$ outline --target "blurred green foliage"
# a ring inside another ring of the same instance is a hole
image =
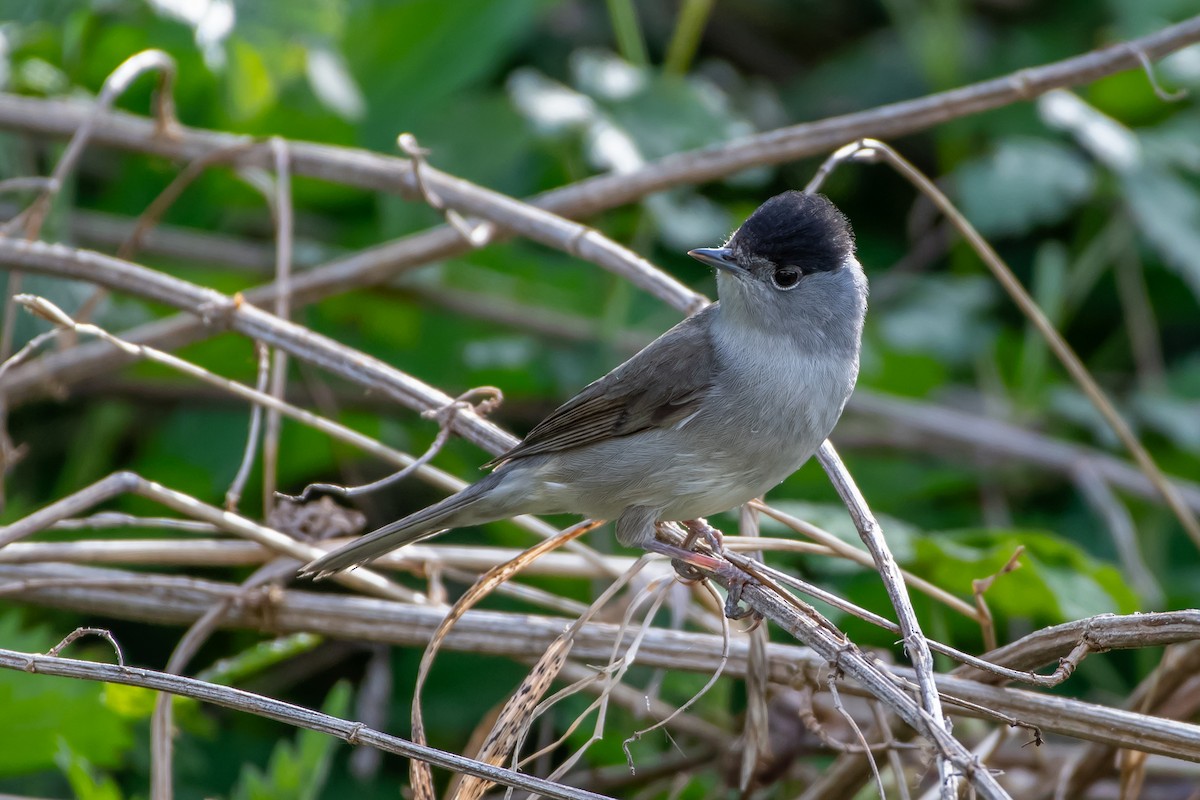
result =
[[[40,96],[91,96],[117,64],[143,48],[162,47],[179,63],[176,105],[186,125],[392,151],[397,133],[413,131],[439,168],[516,196],[528,196],[601,171],[628,171],[663,156],[775,127],[949,88],[1150,32],[1195,11],[1194,0],[988,0],[716,3],[694,61],[674,75],[660,67],[672,36],[683,36],[676,59],[690,52],[673,4],[638,3],[632,18],[597,0],[180,0],[0,0],[0,83],[7,91]],[[1200,469],[1200,108],[1193,97],[1167,103],[1136,70],[1061,94],[956,121],[894,143],[943,185],[1002,253],[1171,473],[1195,479]],[[626,354],[625,333],[652,335],[677,321],[676,314],[613,276],[537,245],[517,240],[426,267],[388,286],[346,294],[296,312],[303,324],[384,359],[453,395],[483,383],[502,387],[508,400],[495,418],[518,433]],[[880,168],[844,166],[825,187],[852,219],[874,289],[860,386],[866,390],[987,411],[1059,438],[1116,450],[1101,421],[971,254],[902,180]],[[865,421],[842,450],[906,567],[962,597],[1024,545],[1021,570],[999,578],[987,596],[1002,638],[1088,614],[1144,609],[1104,524],[1066,477],[965,452],[947,455],[889,447],[886,424]],[[248,425],[244,406],[192,395],[195,387],[160,368],[140,364],[70,400],[17,409],[9,429],[31,449],[8,479],[6,522],[122,467],[217,503],[237,468]],[[145,796],[148,697],[71,681],[0,672],[0,791],[93,799]],[[239,715],[183,712],[176,765],[179,797],[390,797],[407,778],[398,759],[371,785],[355,783],[333,741]],[[588,220],[706,294],[714,287],[681,251],[718,242],[767,195],[808,182],[817,160],[737,174],[712,185],[674,189]],[[420,230],[440,221],[430,208],[390,196],[299,178],[294,183],[299,267]],[[70,242],[69,208],[135,217],[172,180],[180,166],[136,155],[93,150],[49,223],[46,236]],[[435,744],[459,749],[479,719],[520,679],[521,667],[484,658],[444,656],[427,693]],[[212,169],[171,208],[165,223],[238,237],[271,251],[271,217],[259,192],[229,170]],[[233,680],[348,714],[347,687],[336,679],[362,670],[358,656],[293,682],[251,633],[226,633],[206,649],[196,668],[231,657]],[[1200,606],[1200,558],[1175,521],[1155,502],[1123,496],[1139,533],[1138,545],[1169,607]],[[0,612],[0,645],[42,651],[79,622],[111,626],[135,663],[162,666],[177,631],[10,605]],[[310,430],[284,425],[280,485],[286,492],[318,480],[360,481],[382,470]],[[433,424],[335,385],[343,420],[398,447],[421,451],[436,433]],[[784,506],[854,540],[821,470],[810,463],[775,493]],[[779,556],[777,561],[878,612],[887,608],[877,577],[837,562]],[[259,284],[270,272],[143,254],[144,262],[228,292]],[[183,350],[184,357],[252,383],[256,361],[248,341],[225,335]],[[0,179],[44,171],[62,149],[0,133]],[[446,299],[466,296],[519,320],[568,314],[571,325],[558,335],[463,316]],[[1066,691],[1126,693],[1151,664],[1129,657],[1121,670],[1084,669]],[[434,499],[429,490],[413,485],[365,502],[373,523],[392,518]],[[1200,48],[1167,58],[1154,72],[1168,88],[1200,90]],[[977,627],[919,598],[938,635],[967,650],[982,646]],[[390,729],[406,730],[415,655],[397,655]],[[623,764],[619,741],[642,724],[617,712],[588,763]],[[103,305],[97,321],[119,331],[161,312],[116,298]],[[27,277],[23,287],[75,309],[88,287]],[[437,458],[439,466],[470,478],[484,455],[455,441]],[[699,704],[700,713],[720,718],[738,709],[735,694],[723,686]],[[890,635],[841,618],[857,641],[892,647]],[[118,105],[144,112],[154,82],[146,77]],[[666,696],[681,703],[703,680],[672,675]],[[541,585],[586,600],[593,587],[559,579]],[[637,743],[639,761],[672,748],[664,736]],[[527,541],[507,525],[482,534],[507,544]],[[299,662],[319,643],[292,643],[287,658]],[[25,317],[16,320],[18,342],[42,328]],[[122,510],[157,514],[151,503],[127,499]],[[252,491],[241,508],[253,516],[261,506]],[[293,366],[300,387],[316,376]],[[629,63],[644,48],[648,65]]]

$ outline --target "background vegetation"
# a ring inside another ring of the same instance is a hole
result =
[[[0,84],[7,92],[46,97],[92,96],[117,64],[142,48],[164,48],[179,64],[175,103],[186,126],[393,151],[398,132],[412,131],[438,168],[516,197],[758,131],[926,94],[1147,34],[1196,10],[1187,0],[993,0],[675,3],[570,0],[93,2],[0,2]],[[883,524],[901,565],[962,598],[1024,546],[1020,569],[999,579],[987,595],[1003,643],[1044,626],[1101,613],[1200,606],[1200,558],[1179,524],[1152,494],[1117,493],[1137,538],[1123,549],[1112,528],[1124,518],[1081,488],[1079,475],[968,445],[953,427],[999,419],[1045,437],[1123,455],[1103,422],[970,251],[905,181],[883,167],[842,166],[824,188],[852,219],[873,289],[859,393],[833,439]],[[946,189],[1016,271],[1168,473],[1195,481],[1200,466],[1200,108],[1194,95],[1168,103],[1137,70],[1081,87],[1070,119],[1050,100],[1015,104],[891,142]],[[623,279],[521,238],[427,266],[385,285],[347,292],[295,311],[302,324],[389,362],[452,395],[483,384],[502,387],[506,402],[491,418],[517,434],[679,316]],[[247,408],[145,363],[12,410],[8,430],[28,451],[6,476],[5,523],[123,468],[218,505],[237,469],[246,438]],[[149,699],[138,691],[0,672],[0,791],[36,796],[131,797],[146,794]],[[243,715],[181,707],[175,778],[179,797],[392,797],[408,773],[397,758],[364,783],[350,776],[349,748]],[[702,293],[713,294],[712,278],[682,253],[719,242],[764,198],[810,180],[817,158],[657,194],[586,220]],[[228,293],[270,278],[273,234],[270,210],[245,174],[209,168],[166,213],[165,225],[229,237],[254,256],[236,268],[201,251],[171,256],[150,248],[139,261]],[[295,178],[297,269],[441,223],[435,209],[385,193]],[[170,161],[93,148],[48,221],[43,238],[113,251],[113,230],[139,216],[180,170]],[[460,751],[482,716],[521,680],[523,665],[457,653],[440,659],[425,697],[433,744]],[[371,650],[318,643],[237,677],[241,684],[344,715]],[[0,646],[42,652],[78,624],[111,628],[133,663],[161,668],[177,641],[177,629],[21,605],[7,596],[0,612]],[[433,423],[301,367],[292,369],[295,397],[401,449],[421,453],[437,432]],[[314,481],[363,482],[385,469],[305,428],[284,423],[278,487],[293,492]],[[1119,704],[1158,661],[1157,650],[1090,658],[1062,692]],[[891,613],[875,574],[839,561],[777,554],[770,561],[879,613]],[[823,472],[810,463],[771,495],[777,506],[856,538]],[[254,383],[255,355],[244,337],[223,334],[179,353],[226,376]],[[16,133],[0,133],[0,178],[46,173],[61,145]],[[918,596],[917,609],[929,634],[972,653],[984,649],[978,625]],[[406,732],[417,650],[391,651],[390,731]],[[360,503],[372,525],[433,501],[436,492],[412,481]],[[118,296],[104,302],[94,319],[109,330],[126,330],[163,312]],[[1200,50],[1194,47],[1165,60],[1156,72],[1168,89],[1200,88]],[[195,668],[255,652],[263,636],[229,630],[204,647]],[[726,726],[745,709],[741,686],[726,680],[700,704],[699,714]],[[72,310],[91,293],[85,285],[27,275],[22,287]],[[622,711],[608,721],[612,735],[589,752],[593,766],[623,764],[619,741],[642,725]],[[973,417],[945,416],[946,436],[907,430],[897,399],[931,412],[950,407]],[[470,481],[486,454],[453,439],[435,463]],[[503,524],[453,534],[455,541],[527,545],[528,534]],[[587,602],[598,590],[589,580],[543,579],[539,586]],[[857,642],[893,649],[893,635],[838,616]],[[721,784],[717,771],[697,769],[683,796],[705,796]],[[663,737],[639,742],[636,761],[649,764],[674,752]],[[698,678],[668,674],[666,694],[677,705],[699,686]],[[143,78],[117,105],[146,110],[154,81]],[[101,535],[133,538],[157,533],[124,528],[105,533],[41,533],[39,541]],[[22,313],[14,321],[18,347],[46,325]],[[143,500],[118,500],[112,509],[158,514]],[[241,513],[261,517],[261,492],[248,491]],[[817,751],[798,770],[817,769],[831,756]],[[568,705],[555,722],[560,730],[581,708]],[[589,540],[611,551],[609,531]]]

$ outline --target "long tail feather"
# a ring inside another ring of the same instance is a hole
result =
[[[502,509],[490,514],[486,497],[494,482],[489,477],[435,504],[382,527],[305,565],[299,572],[300,577],[314,577],[318,580],[351,567],[360,565],[404,545],[429,538],[452,528],[491,521],[506,516]]]

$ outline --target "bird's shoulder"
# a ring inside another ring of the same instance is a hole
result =
[[[711,386],[718,366],[711,333],[712,321],[719,308],[713,304],[679,323],[618,367],[590,384],[535,426],[521,443],[488,464],[493,465],[512,459],[575,448],[653,428],[670,428],[696,412]]]

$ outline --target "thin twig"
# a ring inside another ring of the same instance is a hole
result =
[[[683,704],[673,711],[670,715],[659,720],[649,727],[637,730],[623,741],[622,746],[629,758],[629,746],[650,732],[666,726],[671,723],[676,716],[684,713],[707,693],[716,683],[721,676],[728,661],[730,645],[730,635],[728,619],[722,618],[722,641],[721,660],[702,688],[695,693]],[[653,613],[647,615],[646,620],[647,627],[653,619]],[[750,666],[753,670],[753,655],[754,649],[752,645]],[[706,588],[712,589],[706,584]]]
[[[115,102],[137,78],[151,69],[160,73],[154,101],[156,117],[152,137],[173,137],[177,132],[178,122],[175,117],[172,91],[176,73],[175,61],[165,51],[152,49],[137,53],[124,61],[108,76],[88,113],[73,130],[70,142],[55,166],[48,183],[31,206],[4,225],[5,233],[11,232],[18,225],[22,227],[24,236],[29,239],[37,238],[51,203],[74,169],[86,147]]]
[[[1200,673],[1200,641],[1167,647],[1160,662],[1151,673],[1141,681],[1125,703],[1126,707],[1149,713],[1164,705],[1180,686]],[[1114,764],[1114,747],[1091,742],[1063,766],[1055,794],[1056,800],[1064,800],[1084,796],[1093,783],[1112,771]]]
[[[887,750],[887,756],[891,770],[895,780],[900,800],[910,800],[910,796],[904,767],[900,752],[905,743],[899,742],[893,734],[891,720],[886,710],[878,703],[871,703],[870,706],[874,715],[877,729]]]
[[[1128,424],[1111,403],[1100,386],[1000,256],[935,184],[895,150],[877,139],[862,139],[844,147],[830,157],[829,163],[855,158],[875,157],[889,164],[935,204],[969,243],[1022,312],[1037,329],[1073,380],[1077,383],[1161,495],[1195,545],[1200,549],[1200,521],[1164,474]]]
[[[461,410],[468,410],[483,418],[501,403],[503,396],[501,390],[495,387],[485,386],[471,389],[457,397],[443,408],[422,412],[422,417],[436,420],[439,424],[439,429],[434,441],[422,455],[404,466],[401,470],[367,484],[350,487],[326,483],[316,483],[307,485],[299,496],[286,496],[298,502],[306,502],[317,493],[328,493],[343,499],[352,498],[373,493],[403,481],[427,465],[442,449],[449,439],[452,430],[451,425],[455,415]],[[483,400],[475,403],[470,402],[474,397],[481,394],[485,396]]]
[[[297,562],[289,559],[277,559],[260,568],[241,584],[238,595],[226,597],[212,606],[190,626],[173,650],[164,669],[167,674],[181,674],[191,660],[219,625],[232,605],[244,599],[250,591],[287,575],[294,575]],[[155,700],[151,721],[151,800],[173,800],[173,706],[170,694],[160,693]]]
[[[135,264],[92,252],[38,242],[0,239],[0,263],[18,264],[27,271],[81,279],[187,310],[205,319],[215,327],[227,327],[276,347],[356,383],[381,390],[405,405],[422,410],[442,408],[454,400],[445,394],[382,362],[301,326],[281,319],[252,305],[241,295],[232,297]],[[494,452],[500,452],[517,444],[515,438],[468,411],[456,415],[453,426],[456,432]]]
[[[755,166],[791,161],[827,152],[861,136],[898,137],[965,116],[1028,100],[1056,88],[1086,83],[1141,65],[1141,58],[1157,59],[1200,40],[1200,15],[1192,17],[1143,37],[952,90],[814,122],[795,125],[688,152],[673,154],[632,173],[595,177],[540,197],[540,205],[554,212],[579,218],[682,184],[716,180]],[[303,143],[293,149],[294,173],[373,190],[394,191],[402,186],[413,190],[407,161],[351,149]],[[174,141],[154,141],[153,131],[145,122],[130,114],[108,113],[94,135],[96,143],[175,157],[192,157],[225,144],[232,136],[185,128]],[[89,112],[80,103],[0,95],[0,127],[66,137],[79,128]],[[460,201],[461,193],[426,176],[447,205],[489,219]],[[259,155],[259,166],[269,167],[266,153]]]
[[[855,735],[870,766],[881,800],[886,800],[886,794],[881,776],[871,747],[860,727],[843,705],[837,688],[837,684],[841,677],[837,670],[830,670],[826,683],[835,709],[846,722]]]
[[[110,631],[106,629],[91,627],[81,627],[76,629],[47,652],[46,656],[58,657],[65,648],[84,636],[97,636],[106,640],[112,647],[117,658],[118,665],[123,667],[125,663],[122,649]]]
[[[519,573],[527,564],[537,560],[540,556],[556,549],[569,541],[598,526],[596,522],[586,521],[564,531],[552,538],[540,542],[510,561],[496,566],[480,577],[478,581],[457,600],[441,621],[436,632],[429,638],[419,666],[412,703],[412,728],[414,740],[420,743],[424,741],[424,733],[420,700],[421,689],[440,645],[453,631],[456,622],[487,594],[493,586]],[[433,797],[432,780],[427,766],[414,761],[410,766],[410,776],[414,792],[419,797]]]
[[[149,70],[157,70],[160,76],[154,100],[156,119],[152,136],[158,138],[175,135],[178,123],[175,118],[172,91],[176,73],[175,61],[162,50],[146,50],[128,58],[107,77],[93,105],[72,133],[70,140],[44,187],[29,207],[0,227],[0,233],[7,235],[22,227],[25,239],[36,239],[53,201],[73,171],[102,119],[110,110],[116,99],[123,94],[136,79]],[[14,298],[20,290],[22,274],[18,271],[10,273],[5,292],[3,320],[0,324],[0,360],[6,359],[11,351],[14,320]],[[0,437],[7,442],[7,403],[0,403]]]
[[[746,682],[746,701],[747,705],[742,735],[745,746],[742,750],[738,788],[744,793],[749,791],[759,764],[771,758],[772,746],[769,725],[769,714],[768,687],[766,664],[766,646],[769,640],[767,625],[758,625],[747,634],[750,640],[748,671]],[[755,506],[745,505],[739,511],[739,534],[752,540],[760,538],[759,511]],[[761,550],[746,552],[747,557],[761,562],[763,558]],[[728,548],[728,539],[724,542]]]
[[[225,495],[225,508],[230,511],[236,511],[253,466],[258,448],[263,406],[257,403],[252,406],[246,445],[237,473]],[[256,341],[255,346],[258,358],[258,367],[255,391],[260,394],[265,393],[270,374],[269,349]],[[81,326],[77,324],[70,326],[74,330],[80,330]],[[151,351],[143,350],[143,354]]]
[[[449,492],[459,491],[466,483],[423,462],[338,423],[287,403],[263,392],[214,374],[192,363],[156,349],[124,340],[93,324],[79,323],[48,300],[34,295],[20,295],[19,302],[35,314],[76,333],[95,336],[132,355],[164,365],[262,407],[278,410],[281,415],[294,419],[335,439],[359,448],[383,460],[411,471],[402,473],[405,477],[413,473],[435,486]],[[554,529],[527,516],[514,518],[514,522],[544,536]],[[343,487],[317,485],[328,491],[335,491]],[[50,331],[38,336],[48,340],[56,331]],[[492,387],[483,387],[477,391],[500,392]],[[0,364],[0,376],[5,367]]]
[[[767,516],[777,521],[825,546],[835,554],[864,566],[873,567],[874,563],[871,554],[863,551],[814,525],[760,501],[754,501],[755,507]],[[978,620],[977,610],[968,603],[937,586],[921,578],[906,571],[901,571],[906,583],[957,612],[974,620]]]
[[[17,542],[0,548],[0,563],[35,563],[49,561],[102,564],[135,564],[184,567],[257,566],[270,559],[273,551],[254,542],[232,539],[175,539],[100,540],[88,539],[66,542]],[[499,547],[414,544],[384,555],[372,563],[377,568],[421,574],[440,566],[479,574],[518,555],[521,549]],[[604,555],[602,564],[582,555],[564,552],[547,554],[527,568],[529,574],[571,578],[610,579],[628,569],[637,560],[630,556]],[[189,533],[217,533],[220,529],[213,525],[180,519],[132,517],[128,515],[103,512],[92,517],[55,523],[50,529],[77,530],[88,526],[82,525],[99,516],[99,527],[158,527]],[[653,573],[671,571],[666,564],[658,564],[649,571]],[[341,544],[343,540],[330,540],[330,546]]]
[[[1019,559],[1025,549],[1023,545],[1018,545],[1014,552],[1000,569],[985,578],[973,579],[971,585],[976,604],[984,646],[987,651],[995,650],[998,644],[995,630],[994,619],[984,597],[998,577],[1013,572],[1021,566]]]
[[[278,136],[270,140],[275,177],[275,194],[272,206],[276,224],[275,233],[276,260],[275,269],[275,283],[279,290],[275,300],[274,313],[279,319],[288,320],[291,312],[291,288],[294,217],[291,184],[291,160],[287,142]],[[278,410],[271,408],[267,412],[263,444],[263,508],[268,514],[274,505],[278,474],[279,443],[283,418]],[[288,357],[287,352],[277,348],[273,354],[270,394],[277,399],[283,399],[287,381]]]
[[[447,223],[459,233],[467,243],[474,247],[480,247],[488,243],[496,233],[495,227],[490,223],[484,222],[473,223],[467,220],[453,208],[447,208],[444,202],[437,194],[423,179],[423,170],[427,169],[425,159],[431,151],[420,146],[415,136],[410,133],[401,133],[397,139],[398,148],[410,159],[413,179],[417,192],[427,204],[442,214]]]
[[[145,241],[167,212],[179,199],[185,190],[211,167],[220,164],[234,163],[251,147],[255,146],[255,141],[240,141],[228,147],[207,153],[187,164],[140,214],[116,250],[116,257],[131,261],[141,250]],[[98,286],[77,308],[75,316],[80,322],[88,321],[100,304],[109,294],[108,290]]]

